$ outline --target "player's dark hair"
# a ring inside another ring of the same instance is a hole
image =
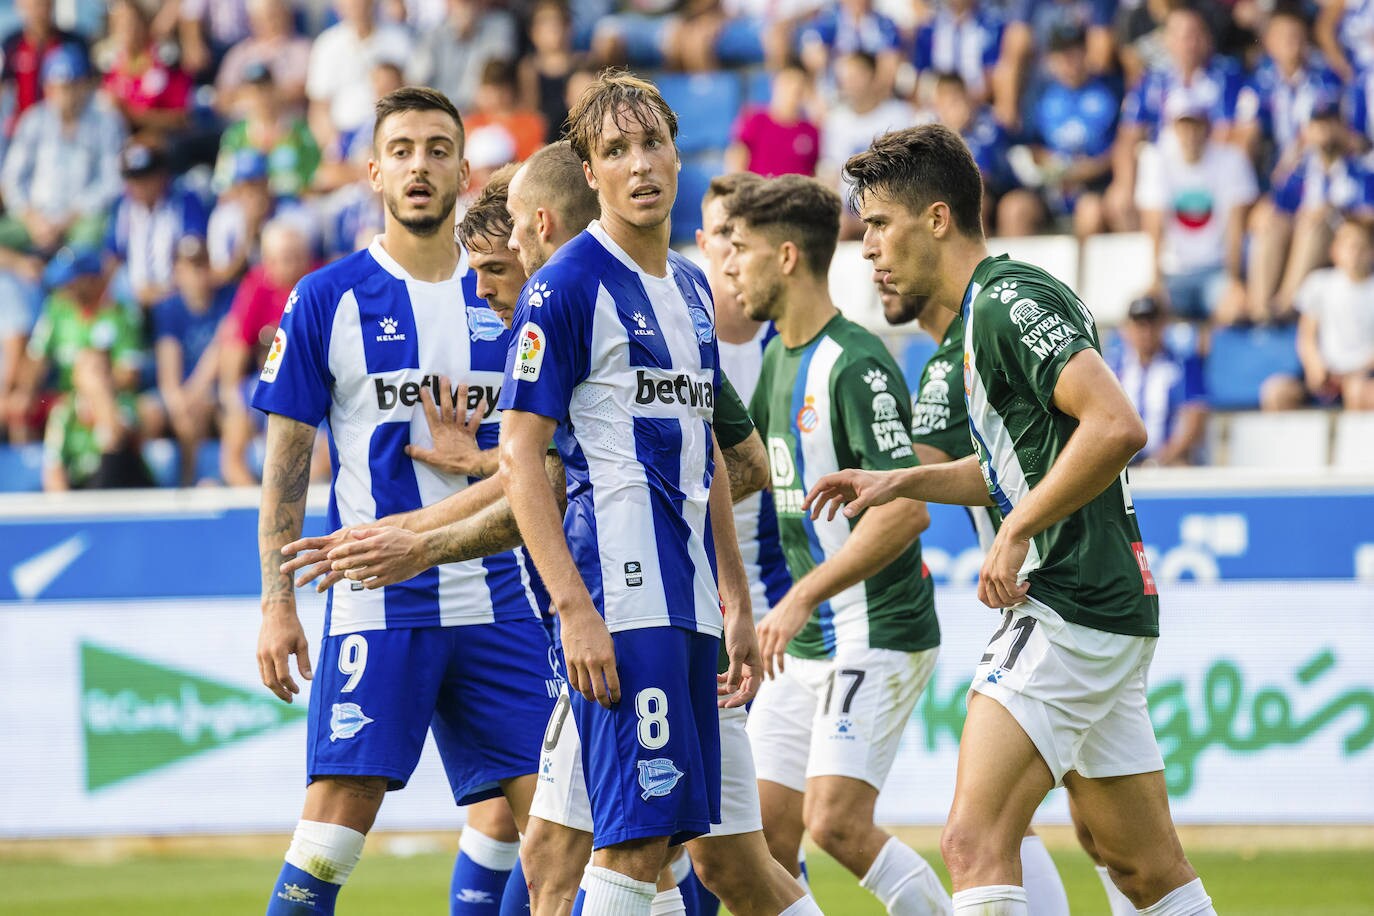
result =
[[[586,89],[573,106],[565,123],[566,133],[572,149],[581,162],[590,162],[592,153],[600,140],[605,119],[609,113],[622,133],[638,129],[647,133],[658,129],[655,115],[661,116],[668,126],[669,140],[675,142],[678,132],[678,118],[654,85],[623,70],[606,70]]]
[[[825,278],[838,241],[842,203],[838,194],[815,179],[797,174],[745,183],[725,202],[729,218],[761,232],[777,242],[791,241],[797,246],[810,273],[816,277]]]
[[[716,176],[712,178],[701,203],[705,206],[717,199],[731,197],[737,193],[744,187],[764,180],[761,176],[748,172],[734,172]]]
[[[493,172],[475,199],[465,212],[457,228],[458,237],[464,248],[471,249],[476,245],[489,247],[493,245],[503,247],[513,231],[513,225],[507,206],[509,182],[519,167],[519,163],[510,163]]]
[[[940,124],[926,124],[887,133],[875,139],[869,149],[850,158],[845,164],[844,173],[851,183],[850,202],[856,207],[867,193],[902,203],[918,213],[937,202],[943,202],[949,207],[956,229],[968,238],[983,238],[981,215],[983,188],[982,176],[967,145],[957,133]]]
[[[409,111],[440,111],[450,116],[456,125],[457,152],[461,157],[465,144],[465,129],[460,114],[449,98],[443,93],[428,87],[406,86],[388,93],[376,102],[373,135],[374,147],[380,130],[387,119],[393,115]]]
[[[597,193],[589,186],[582,165],[582,159],[574,152],[569,139],[545,145],[521,165],[522,179],[522,198],[551,210],[575,232],[580,231],[600,215],[600,204]]]

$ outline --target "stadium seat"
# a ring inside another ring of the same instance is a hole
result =
[[[677,114],[679,123],[678,148],[684,156],[709,151],[722,151],[729,144],[733,123],[740,107],[742,92],[740,81],[733,72],[717,71],[691,74],[661,74],[654,80],[664,99]]]
[[[694,244],[695,233],[701,226],[701,201],[709,186],[711,179],[723,172],[723,159],[719,154],[694,157],[683,156],[682,167],[678,174],[678,189],[671,215],[672,228],[671,239],[674,245],[682,246]]]
[[[1075,237],[1064,235],[1007,238],[992,238],[988,240],[988,249],[992,255],[1008,254],[1012,259],[1024,261],[1040,267],[1071,288],[1077,290],[1079,279],[1079,244]],[[1085,298],[1085,302],[1097,316],[1097,309]]]
[[[1101,325],[1114,326],[1124,320],[1129,303],[1149,288],[1154,280],[1153,246],[1149,236],[1143,233],[1116,233],[1092,236],[1084,242],[1081,254],[1081,281],[1077,288],[1080,296]]]
[[[1318,470],[1326,467],[1330,451],[1330,418],[1327,412],[1318,410],[1301,410],[1278,412],[1241,412],[1229,416],[1225,465],[1231,467],[1258,468],[1281,470]]]
[[[1332,466],[1339,469],[1369,471],[1374,465],[1374,433],[1374,412],[1360,412],[1344,411],[1336,416]]]
[[[36,443],[17,446],[0,445],[0,492],[36,492],[42,490],[42,446]]]
[[[925,365],[937,348],[936,342],[928,335],[918,329],[913,329],[913,333],[909,334],[902,342],[900,364],[909,389],[914,394],[918,393],[920,377]]]
[[[726,22],[719,35],[716,46],[716,55],[721,64],[732,67],[763,64],[764,58],[760,21],[748,17],[732,18]]]
[[[1296,330],[1292,327],[1272,328],[1221,328],[1213,333],[1205,369],[1208,398],[1213,407],[1224,410],[1244,410],[1258,407],[1260,388],[1266,378],[1276,373],[1301,375],[1301,368],[1296,351]]]

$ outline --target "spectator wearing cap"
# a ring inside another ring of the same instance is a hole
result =
[[[1332,237],[1332,229],[1342,215],[1374,216],[1374,177],[1368,164],[1355,155],[1356,139],[1346,125],[1338,102],[1332,98],[1317,105],[1301,131],[1301,142],[1293,146],[1274,172],[1271,206],[1257,209],[1253,218],[1248,296],[1251,315],[1255,320],[1289,320],[1294,316],[1294,297],[1305,276],[1325,261]]]
[[[275,196],[299,197],[309,189],[321,160],[321,154],[307,123],[284,103],[279,93],[270,68],[260,62],[252,62],[244,68],[244,82],[240,89],[239,100],[243,118],[229,126],[222,135],[215,167],[214,184],[218,193],[228,189],[240,153],[249,150],[261,153],[266,159],[269,187]]]
[[[767,106],[750,106],[741,112],[734,125],[732,142],[725,153],[727,171],[747,171],[768,177],[786,174],[815,175],[820,155],[820,129],[805,112],[805,102],[811,90],[811,76],[798,61],[791,60],[773,75],[769,100]]]
[[[188,126],[194,81],[177,63],[174,47],[155,41],[152,35],[149,15],[136,0],[112,0],[109,6],[109,36],[105,50],[107,57],[103,88],[135,133],[141,133],[153,140],[176,132]]]
[[[493,61],[514,62],[518,57],[519,35],[517,22],[511,12],[474,0],[448,0],[447,15],[443,23],[424,34],[404,70],[409,83],[431,86],[445,93],[460,111],[466,111],[476,104],[480,85],[487,67]]]
[[[306,81],[311,50],[311,40],[295,32],[292,9],[287,0],[247,0],[246,8],[251,33],[229,49],[220,65],[215,81],[220,110],[227,114],[240,114],[238,94],[241,87],[258,79],[258,69],[265,66],[269,71],[280,105],[294,113],[303,114],[306,106]]]
[[[121,172],[125,180],[125,190],[114,206],[105,241],[105,253],[123,267],[119,285],[144,309],[150,308],[170,294],[175,247],[183,236],[206,237],[207,219],[204,204],[195,193],[174,183],[164,154],[157,148],[141,142],[131,142],[121,153]]]
[[[518,103],[518,93],[514,67],[503,60],[492,60],[484,67],[473,111],[464,114],[464,127],[473,131],[488,126],[500,126],[514,139],[516,160],[523,161],[543,146],[547,127],[543,118],[536,110],[521,107]]]
[[[1346,83],[1352,82],[1362,73],[1374,70],[1374,4],[1366,0],[1324,0],[1318,4],[1319,12],[1315,27],[1316,40],[1331,66]]]
[[[1148,434],[1147,443],[1131,463],[1169,466],[1195,464],[1204,438],[1208,410],[1202,362],[1196,355],[1183,357],[1174,353],[1166,343],[1169,316],[1165,305],[1158,297],[1147,295],[1133,301],[1128,308],[1127,319],[1119,329],[1120,345],[1107,351],[1110,365],[1145,424]]]
[[[1156,282],[1166,291],[1170,306],[1175,315],[1194,321],[1207,321],[1215,314],[1220,323],[1233,323],[1242,307],[1241,267],[1246,212],[1259,195],[1254,169],[1240,148],[1211,139],[1210,103],[1182,91],[1171,94],[1166,108],[1170,127],[1140,153],[1135,203],[1154,245]]]
[[[112,390],[131,396],[137,391],[144,362],[141,327],[137,314],[110,298],[100,256],[96,251],[65,248],[55,254],[44,273],[44,285],[49,291],[28,342],[25,362],[6,408],[12,440],[23,438],[25,425],[33,419],[44,392],[44,384],[51,374],[56,395],[70,394],[74,388],[74,373],[79,358],[86,350],[97,350],[106,356]]]
[[[156,306],[152,314],[157,387],[171,429],[180,447],[180,481],[183,486],[194,485],[197,450],[214,430],[219,355],[216,336],[223,318],[227,315],[234,293],[233,286],[215,284],[205,243],[189,236],[177,245],[174,273],[176,292]]]
[[[1113,0],[1010,0],[1005,7],[1006,22],[997,58],[993,96],[999,120],[1013,127],[1021,124],[1020,102],[1027,86],[1032,84],[1038,53],[1048,47],[1051,36],[1057,32],[1083,30],[1085,37],[1088,69],[1093,74],[1109,75],[1115,66],[1116,42],[1112,26],[1118,4]]]
[[[914,34],[912,62],[918,74],[931,73],[957,73],[963,78],[972,96],[981,104],[992,102],[993,74],[999,58],[1005,22],[995,10],[982,7],[974,0],[946,0],[936,5],[930,19],[917,27]]]
[[[341,21],[320,33],[312,46],[306,84],[309,107],[309,125],[321,150],[337,147],[342,137],[348,137],[371,124],[376,97],[371,69],[381,61],[404,67],[413,50],[411,35],[401,26],[376,23],[376,0],[335,0],[334,7]]]
[[[1270,16],[1263,30],[1264,56],[1237,98],[1237,140],[1267,172],[1299,139],[1302,125],[1309,120],[1315,109],[1340,98],[1343,90],[1340,78],[1322,60],[1308,42],[1307,22],[1299,8],[1279,7]]]
[[[85,59],[88,52],[85,40],[79,35],[58,28],[53,21],[51,0],[18,0],[15,5],[19,14],[21,25],[19,29],[5,37],[0,47],[0,86],[6,95],[13,94],[13,108],[4,121],[3,132],[5,137],[11,136],[19,118],[30,107],[43,98],[42,67],[48,56],[59,49],[72,48]]]
[[[263,229],[261,243],[262,262],[248,271],[239,285],[221,331],[218,384],[221,409],[221,472],[225,483],[234,486],[255,484],[258,480],[249,467],[248,451],[262,416],[248,409],[254,386],[284,310],[291,307],[295,284],[313,268],[310,239],[296,224],[288,220],[277,219],[269,222]]]
[[[899,29],[893,20],[875,10],[873,0],[839,0],[826,6],[801,28],[798,40],[802,61],[813,76],[824,83],[830,80],[832,68],[841,57],[858,52],[870,55],[873,59],[876,84],[885,95],[891,94],[901,57],[902,39]]]
[[[1055,32],[1051,37],[1046,56],[1047,77],[1028,107],[1025,125],[1026,142],[1030,151],[1029,164],[1020,153],[1012,161],[1025,184],[1039,188],[1042,199],[1052,216],[1071,218],[1075,234],[1081,239],[1109,228],[1101,198],[1111,179],[1111,155],[1121,98],[1110,80],[1091,73],[1087,65],[1085,31],[1076,27]]]
[[[1215,54],[1212,32],[1201,13],[1193,7],[1178,4],[1169,10],[1164,23],[1164,44],[1168,58],[1167,65],[1149,70],[1124,101],[1113,157],[1113,180],[1105,199],[1113,224],[1123,228],[1134,227],[1138,218],[1133,206],[1138,149],[1142,143],[1154,141],[1167,121],[1165,107],[1169,96],[1176,92],[1187,92],[1191,98],[1208,106],[1210,123],[1218,139],[1227,141],[1235,115],[1236,102],[1244,80],[1241,68],[1229,59]]]
[[[1302,379],[1279,375],[1269,378],[1261,389],[1262,409],[1294,409],[1308,403],[1328,405],[1340,402],[1348,409],[1374,410],[1374,223],[1348,218],[1336,228],[1330,254],[1334,267],[1315,270],[1305,278],[1295,299],[1299,317],[1297,348],[1303,371]]]
[[[29,251],[45,257],[66,244],[89,247],[100,244],[108,211],[121,190],[118,153],[124,142],[124,128],[117,114],[92,98],[86,56],[80,49],[68,45],[48,54],[43,67],[44,99],[28,109],[21,118],[0,174],[7,212],[0,220],[0,244],[9,249]]]

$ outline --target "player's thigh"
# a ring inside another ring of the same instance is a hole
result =
[[[830,672],[830,660],[804,659],[788,656],[783,670],[763,683],[750,709],[747,731],[752,750],[758,780],[774,783],[797,793],[805,791],[806,767],[819,692]]]
[[[501,782],[536,773],[545,730],[561,685],[549,662],[547,631],[533,616],[519,620],[452,628],[461,632],[455,641],[452,660],[438,698],[432,730],[457,803],[466,804],[501,794]],[[519,809],[515,814],[521,820],[527,812]]]
[[[1148,881],[1158,881],[1163,876],[1173,875],[1172,880],[1164,880],[1164,891],[1192,879],[1191,871],[1171,819],[1163,770],[1122,776],[1091,778],[1075,773],[1066,774],[1064,784],[1073,802],[1074,813],[1091,838],[1095,858],[1120,875],[1142,876]]]
[[[581,743],[576,721],[571,714],[571,700],[566,683],[548,719],[542,741],[540,761],[529,812],[531,821],[537,819],[586,834],[589,852],[593,824],[583,763]]]
[[[447,628],[434,627],[371,631],[323,637],[311,693],[308,721],[307,769],[311,781],[326,777],[384,777],[392,790],[404,787],[419,759],[447,665],[449,636]]]
[[[917,652],[842,646],[837,652],[815,708],[807,769],[807,793],[817,777],[836,776],[867,783],[876,792],[884,783],[894,761],[905,726],[934,669],[938,653],[937,647]]]
[[[681,841],[706,832],[719,815],[720,754],[718,717],[715,710],[716,658],[719,640],[677,627],[654,627],[613,633],[622,700],[610,710],[577,694],[571,695],[572,711],[581,744],[597,849],[659,837],[673,837]]]
[[[470,805],[465,810],[465,825],[484,835],[502,842],[519,842],[519,832],[509,804],[505,798],[493,798]]]
[[[718,710],[720,735],[721,761],[720,820],[712,825],[710,833],[711,837],[724,837],[753,833],[763,829],[758,786],[751,745],[747,731],[748,712],[743,708]]]

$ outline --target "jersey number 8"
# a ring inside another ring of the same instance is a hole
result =
[[[639,742],[646,750],[657,750],[665,746],[669,741],[670,731],[668,720],[668,700],[664,691],[656,686],[639,690],[635,698],[635,708],[638,719],[637,737]]]

